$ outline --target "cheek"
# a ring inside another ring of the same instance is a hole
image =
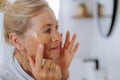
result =
[[[50,35],[42,35],[40,41],[39,39],[39,43],[43,44],[47,44],[50,40]]]
[[[30,43],[29,41],[27,48],[28,47],[30,49],[28,49],[31,54],[29,54],[35,57],[37,53],[39,45],[42,44],[45,46],[45,50],[46,52],[47,49],[46,48],[49,47],[45,44],[48,44],[50,40],[50,36],[48,35],[41,35],[38,39],[38,36],[37,35],[33,35],[30,40],[29,38]]]
[[[34,57],[35,57],[37,52],[39,44],[38,46],[38,42],[34,41],[36,40],[30,39],[27,43],[27,47],[26,48],[28,55],[30,55]]]

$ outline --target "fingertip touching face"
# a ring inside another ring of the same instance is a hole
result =
[[[59,57],[60,53],[60,49],[61,37],[59,32],[57,31],[58,27],[58,23],[53,12],[50,8],[47,8],[42,11],[42,12],[35,16],[31,18],[31,27],[32,25],[31,29],[30,29],[26,32],[26,36],[23,41],[23,44],[26,50],[27,54],[31,55],[35,57],[38,49],[38,46],[41,44],[43,44],[45,48],[44,51],[44,58],[51,59],[55,60],[56,59]]]

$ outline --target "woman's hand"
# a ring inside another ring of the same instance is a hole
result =
[[[70,38],[70,32],[68,31],[67,30],[65,42],[63,48],[61,44],[61,47],[60,58],[59,58],[57,62],[58,62],[60,67],[61,67],[62,73],[62,77],[64,77],[64,76],[67,77],[69,75],[68,70],[68,68],[73,58],[73,57],[75,54],[79,46],[79,43],[76,43],[76,44],[75,43],[76,38],[76,34],[73,35],[71,41]],[[76,45],[75,46],[74,45],[74,44]],[[67,76],[65,76],[65,75],[66,75]],[[63,78],[63,80],[64,80],[64,79]]]
[[[29,56],[29,59],[28,57],[32,71],[32,75],[34,76],[35,80],[61,80],[61,72],[60,67],[56,65],[53,61],[49,60],[45,60],[44,64],[42,66],[43,57],[44,47],[45,46],[41,45],[38,50],[37,53],[35,60],[33,57]]]

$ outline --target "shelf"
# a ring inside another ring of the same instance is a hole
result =
[[[111,18],[113,16],[109,15],[104,15],[100,16],[97,17],[101,18]]]
[[[84,19],[93,18],[93,15],[89,15],[83,16],[76,16],[78,15],[74,16],[71,18],[76,19]]]

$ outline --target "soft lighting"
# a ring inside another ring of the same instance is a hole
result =
[[[59,0],[47,0],[45,1],[49,1],[48,2],[50,6],[53,10],[58,20],[59,10],[60,5],[59,7],[60,3]]]

